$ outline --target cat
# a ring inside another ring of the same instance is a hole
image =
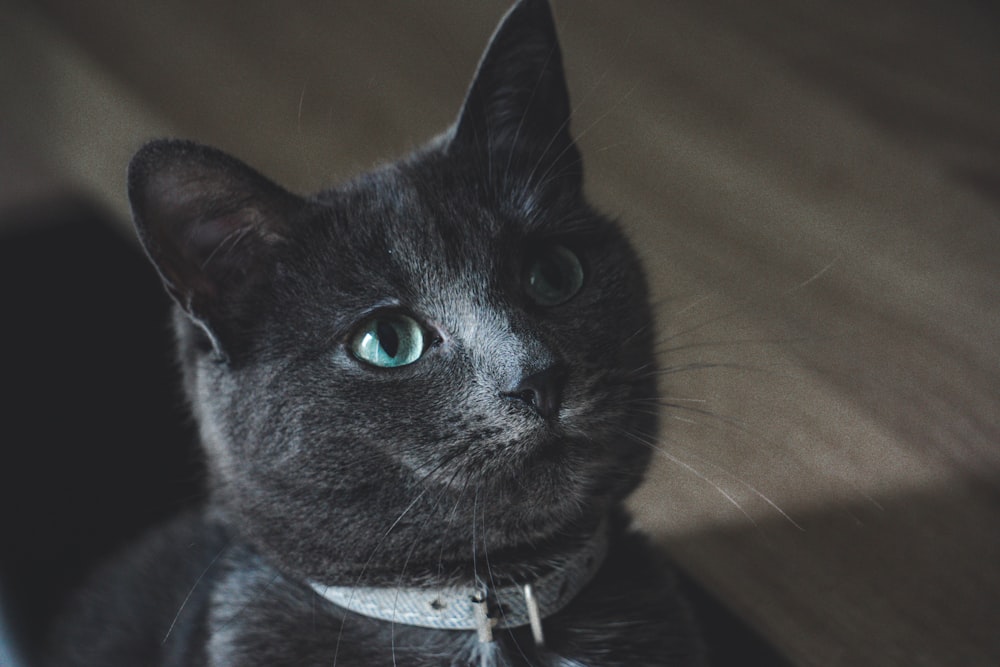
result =
[[[665,561],[629,523],[622,500],[642,481],[658,426],[653,324],[646,280],[633,248],[617,224],[596,212],[584,199],[581,155],[569,131],[571,111],[553,17],[547,0],[520,0],[503,18],[486,49],[455,124],[414,154],[311,197],[292,194],[224,152],[183,140],[157,140],[142,147],[129,166],[128,191],[138,237],[176,304],[174,322],[185,388],[207,459],[212,492],[204,508],[177,518],[110,563],[77,600],[53,641],[52,665],[146,666],[561,665],[591,666],[701,665],[705,656],[698,629]]]

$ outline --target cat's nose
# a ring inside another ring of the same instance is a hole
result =
[[[525,377],[511,390],[503,393],[505,397],[520,401],[529,406],[542,417],[547,420],[551,420],[557,416],[560,409],[564,385],[568,374],[562,365],[557,364]]]

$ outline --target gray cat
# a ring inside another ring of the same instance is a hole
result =
[[[142,148],[129,167],[129,193],[139,237],[177,305],[175,322],[185,385],[207,457],[212,485],[208,506],[159,530],[106,569],[79,599],[57,635],[52,664],[116,666],[549,665],[702,665],[701,640],[662,560],[628,524],[621,501],[644,477],[657,427],[653,327],[643,271],[619,227],[591,209],[583,197],[581,157],[569,133],[570,108],[551,11],[544,0],[522,0],[504,18],[485,53],[455,125],[415,154],[312,197],[294,196],[227,154],[185,141],[156,141]]]

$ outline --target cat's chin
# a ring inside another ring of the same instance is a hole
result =
[[[551,535],[610,502],[601,467],[595,465],[594,453],[584,451],[591,443],[581,443],[563,437],[535,442],[516,457],[510,457],[470,472],[475,486],[478,501],[489,515],[491,508],[503,508],[502,513],[494,511],[492,521],[502,524],[513,532],[530,534],[534,538]]]

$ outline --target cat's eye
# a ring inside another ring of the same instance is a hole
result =
[[[425,336],[422,327],[413,318],[397,313],[389,313],[375,316],[365,321],[350,340],[350,348],[355,357],[375,366],[389,368],[407,365],[416,361],[422,356],[425,349]]]
[[[583,285],[584,277],[583,267],[577,255],[569,249],[560,245],[553,245],[535,255],[529,264],[525,276],[525,289],[532,300],[543,306],[553,306],[566,302],[576,294]]]

